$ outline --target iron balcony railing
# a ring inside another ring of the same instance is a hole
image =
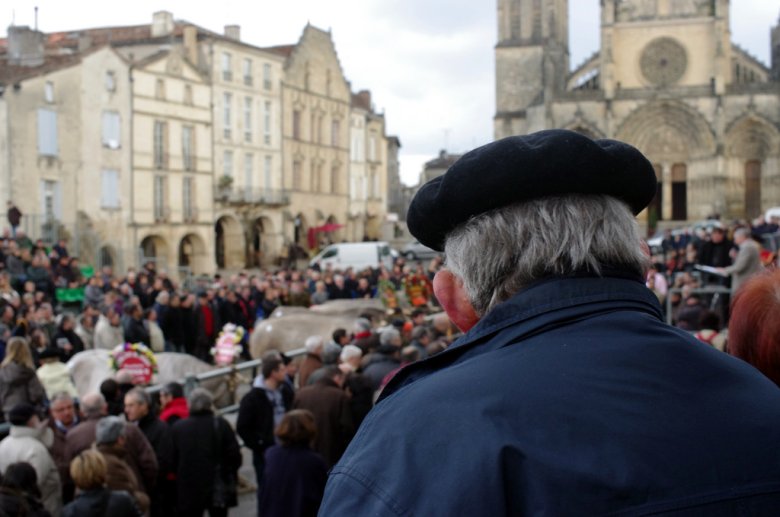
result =
[[[284,189],[271,189],[257,188],[235,187],[221,187],[217,186],[214,190],[214,200],[230,204],[248,204],[278,206],[290,205],[290,194],[288,190]]]

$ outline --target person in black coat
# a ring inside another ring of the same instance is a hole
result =
[[[112,491],[106,488],[107,466],[106,461],[101,453],[95,450],[87,449],[73,459],[70,468],[70,473],[75,485],[79,488],[79,492],[75,500],[65,506],[62,513],[62,517],[142,517],[143,513],[137,506],[133,497],[127,491]]]
[[[311,443],[316,435],[316,428],[313,414],[307,410],[293,410],[286,414],[276,431],[281,445],[275,445],[267,449],[264,475],[265,481],[259,495],[259,515],[266,517],[316,517],[321,502],[327,477],[327,466],[322,456],[311,449]]]
[[[175,507],[175,488],[169,480],[173,471],[173,446],[171,430],[166,423],[159,419],[153,411],[150,396],[141,388],[133,388],[124,396],[124,409],[127,420],[131,422],[135,422],[146,437],[155,453],[158,465],[157,489],[150,493],[151,499],[150,511],[152,516],[161,516],[173,514]]]
[[[3,476],[2,483],[0,483],[0,515],[5,516],[47,517],[51,515],[44,507],[41,500],[41,494],[37,484],[37,475],[35,469],[27,462],[18,462],[8,466]]]
[[[61,358],[63,362],[67,362],[72,356],[84,350],[84,343],[74,330],[76,322],[73,316],[67,313],[62,315],[58,327],[53,343],[61,352]]]
[[[189,396],[190,417],[177,421],[172,428],[174,447],[174,467],[176,472],[177,494],[177,508],[176,515],[181,517],[196,516],[201,517],[204,511],[208,510],[211,517],[227,516],[228,507],[237,506],[236,482],[237,472],[241,464],[241,456],[238,443],[231,427],[223,418],[214,416],[212,409],[212,396],[206,389],[196,388]],[[225,483],[231,484],[233,490],[225,507],[214,507],[215,481],[217,473]]]
[[[148,346],[150,345],[150,335],[143,322],[143,310],[141,306],[137,305],[131,305],[125,308],[125,316],[123,319],[123,330],[124,340],[129,343],[142,343]]]

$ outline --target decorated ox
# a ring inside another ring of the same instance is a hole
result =
[[[110,361],[111,353],[107,350],[96,349],[81,352],[73,356],[67,364],[77,390],[80,397],[91,392],[98,392],[102,382],[115,374]],[[162,384],[175,381],[179,382],[187,376],[200,374],[217,368],[187,354],[163,352],[155,355],[159,371],[153,376],[153,384]],[[216,406],[221,407],[232,403],[226,376],[201,382],[200,385],[213,393]]]
[[[343,316],[348,316],[355,319],[364,314],[370,315],[372,320],[377,322],[385,316],[386,310],[381,301],[377,299],[341,299],[324,302],[323,304],[313,306],[309,309],[315,312]]]
[[[307,311],[306,313],[297,313],[277,318],[270,318],[257,323],[253,332],[250,337],[250,352],[253,358],[261,358],[264,352],[270,349],[275,349],[285,352],[301,348],[308,337],[315,335],[320,336],[326,341],[331,339],[333,331],[340,327],[351,331],[356,317]]]

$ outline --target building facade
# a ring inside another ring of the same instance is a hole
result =
[[[780,202],[780,29],[772,28],[773,62],[769,68],[730,40],[728,0],[605,0],[601,2],[601,49],[570,73],[569,69],[567,0],[499,0],[498,5],[499,42],[496,47],[496,110],[494,128],[496,138],[551,128],[569,128],[595,138],[615,138],[636,145],[655,165],[659,182],[658,195],[639,220],[649,228],[695,220],[717,214],[724,218],[753,218]]]

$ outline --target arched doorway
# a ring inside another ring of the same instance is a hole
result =
[[[104,267],[109,267],[114,268],[116,264],[116,251],[114,247],[109,245],[103,245],[98,249],[97,266],[100,270]]]
[[[144,238],[141,242],[139,250],[139,266],[141,267],[150,262],[154,263],[159,268],[166,268],[168,253],[166,241],[161,237],[157,235],[151,235]]]
[[[749,220],[757,217],[762,214],[761,205],[761,181],[762,163],[758,160],[748,160],[745,165],[745,215]]]
[[[202,238],[195,234],[187,234],[181,239],[178,249],[178,266],[181,271],[188,271],[193,274],[205,273],[208,269],[206,247]]]
[[[273,232],[271,220],[266,217],[258,217],[252,222],[249,246],[249,250],[248,267],[261,267],[271,261],[270,252],[271,254],[270,244],[268,241],[268,235]]]
[[[309,249],[307,238],[307,236],[309,225],[306,218],[302,213],[298,213],[294,218],[293,222],[294,226],[294,235],[293,239],[295,244],[302,247],[304,249]]]
[[[241,225],[233,216],[224,216],[219,218],[215,224],[215,257],[218,269],[241,269],[244,265],[244,236]]]

